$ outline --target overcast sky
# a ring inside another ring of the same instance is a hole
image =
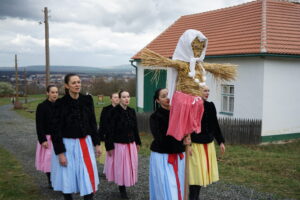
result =
[[[192,14],[226,7],[252,1],[250,0],[150,0],[0,0],[0,66],[14,67],[14,54],[18,54],[19,65],[22,66],[45,64],[44,47],[44,24],[39,25],[38,21],[43,21],[44,15],[42,11],[45,6],[50,10],[49,26],[50,34],[50,65],[71,65],[92,66],[96,67],[129,64],[129,58],[146,45],[169,26],[182,15]]]

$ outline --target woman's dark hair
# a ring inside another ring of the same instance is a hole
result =
[[[121,89],[118,94],[120,99],[122,94],[123,92],[127,92],[130,93],[126,90],[123,90]]]
[[[113,92],[115,93],[111,93],[110,98],[111,100],[114,94],[120,95],[117,93],[119,92]]]
[[[67,74],[64,78],[64,83],[67,84],[69,83],[71,77],[75,76],[79,76],[78,75],[74,73],[71,73]],[[65,89],[65,94],[68,94],[69,92],[69,91],[66,87]]]
[[[164,89],[165,88],[160,88],[156,90],[153,97],[153,108],[154,110],[158,109],[160,105],[159,106],[159,102],[158,104],[156,100],[160,99],[159,98],[160,91]]]
[[[46,89],[47,92],[49,93],[52,87],[56,87],[57,89],[57,86],[55,85],[48,85]]]

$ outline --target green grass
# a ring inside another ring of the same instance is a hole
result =
[[[260,191],[272,193],[276,194],[280,197],[286,197],[300,199],[300,140],[296,140],[290,143],[284,144],[254,145],[249,146],[243,145],[226,145],[226,152],[223,157],[219,157],[220,159],[219,163],[220,179],[226,182],[231,183],[242,184],[251,187]],[[218,146],[217,151],[219,152]]]
[[[46,99],[46,96],[42,94],[38,95],[31,95],[26,99],[28,99],[28,103],[27,104],[23,104],[24,109],[16,110],[15,111],[22,116],[26,118],[33,119],[35,119],[35,113],[37,105]]]
[[[40,194],[37,187],[34,183],[31,177],[24,173],[21,166],[17,160],[10,154],[4,149],[0,148],[0,161],[1,159],[0,166],[0,200],[12,200],[19,199],[26,200],[41,199]]]
[[[21,110],[16,110],[17,113],[26,118],[33,119],[34,121],[35,117],[35,113],[37,105],[46,99],[45,95],[31,95],[27,98],[30,100],[30,99],[34,99],[34,100],[27,103],[22,106],[26,108]],[[105,96],[102,104],[99,103],[98,98],[99,97],[93,96],[95,110],[96,120],[97,118],[97,123],[99,123],[100,114],[102,110],[103,107],[108,105],[110,104],[110,100],[108,96]],[[131,97],[130,104],[129,106],[133,108],[137,107],[136,106],[136,99],[135,97]],[[33,112],[28,112],[30,111],[35,111]],[[1,100],[0,102],[1,104]]]
[[[4,105],[9,104],[11,103],[11,99],[8,97],[0,97],[0,106]]]

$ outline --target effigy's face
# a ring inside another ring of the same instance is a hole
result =
[[[205,46],[205,42],[203,41],[201,41],[197,38],[196,37],[192,43],[192,47],[194,55],[194,57],[200,57],[203,50]]]

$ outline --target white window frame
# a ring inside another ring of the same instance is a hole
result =
[[[234,111],[234,85],[228,85],[222,84],[221,87],[221,110],[220,114],[222,114],[233,115]],[[225,103],[224,100],[224,99],[227,99]],[[226,106],[224,105],[226,102]],[[229,102],[233,101],[232,102],[232,103]]]

